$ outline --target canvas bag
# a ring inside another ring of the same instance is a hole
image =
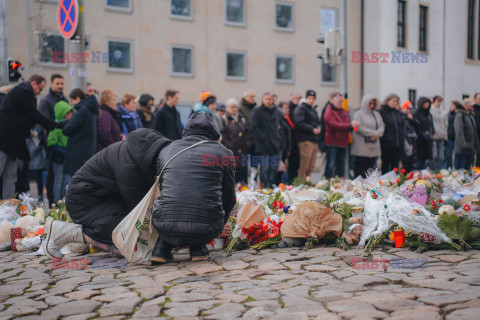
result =
[[[114,244],[121,253],[130,263],[149,264],[151,256],[153,251],[158,237],[158,233],[152,225],[152,211],[154,200],[161,195],[158,187],[160,178],[164,170],[171,160],[185,151],[203,143],[207,142],[207,140],[203,140],[182,150],[170,158],[166,163],[162,169],[154,184],[137,206],[124,218],[114,230],[112,234],[112,239]]]

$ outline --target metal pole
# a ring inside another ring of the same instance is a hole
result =
[[[347,61],[348,55],[347,28],[347,0],[343,0],[342,3],[342,13],[343,35],[343,45],[344,53],[342,63],[342,79],[341,83],[342,93],[346,95],[345,96],[347,99],[348,85],[348,72]]]
[[[9,81],[8,74],[8,68],[7,64],[8,56],[8,34],[6,16],[6,7],[5,0],[0,0],[0,59],[0,85],[7,85]]]
[[[79,57],[78,62],[74,63],[75,62],[70,63],[71,89],[79,88],[86,91],[86,67],[82,57],[84,57],[85,47],[84,24],[84,11],[83,0],[78,0],[79,8],[79,20],[76,33],[74,37],[70,41],[70,58],[72,53],[79,53]]]

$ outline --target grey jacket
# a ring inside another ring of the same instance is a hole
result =
[[[478,153],[480,151],[479,144],[479,140],[476,127],[475,120],[472,114],[467,112],[464,108],[456,109],[456,114],[454,122],[455,140],[455,154],[469,155]]]
[[[353,141],[351,149],[351,154],[355,156],[372,158],[381,156],[380,138],[370,142],[366,142],[369,137],[373,136],[378,132],[381,138],[384,134],[385,126],[382,117],[379,112],[375,111],[369,110],[369,102],[376,97],[367,94],[362,98],[361,107],[354,115],[354,120],[360,122],[360,125],[357,129],[357,131],[353,131]]]
[[[448,116],[449,110],[443,110],[440,108],[436,108],[432,106],[430,109],[430,113],[432,116],[434,127],[434,132],[433,139],[436,140],[447,140],[447,134]]]

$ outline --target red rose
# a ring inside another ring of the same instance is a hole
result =
[[[405,174],[406,172],[406,171],[403,167],[400,172],[402,173],[400,174]]]

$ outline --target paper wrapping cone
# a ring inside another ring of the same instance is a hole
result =
[[[237,214],[237,225],[242,228],[248,228],[254,224],[252,223],[257,223],[262,222],[265,218],[263,207],[261,205],[253,204],[252,202],[248,202],[240,208]]]
[[[339,214],[335,213],[329,208],[315,201],[305,201],[298,206],[296,212],[286,217],[282,225],[281,230],[282,237],[287,238],[305,238],[309,237],[328,238],[335,238],[340,236],[342,231],[342,218]]]

